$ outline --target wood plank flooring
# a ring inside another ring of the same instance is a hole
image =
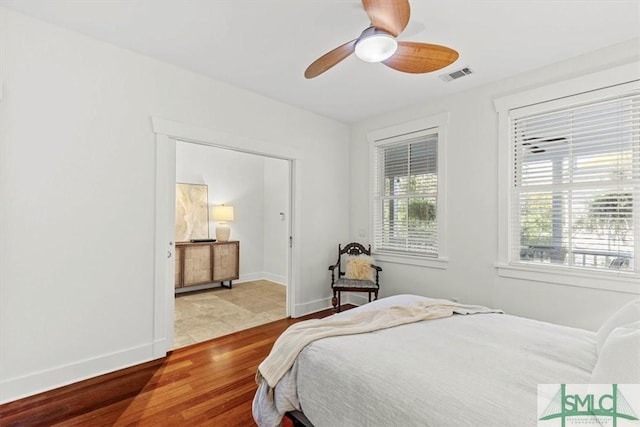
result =
[[[122,426],[126,425],[149,426],[253,426],[251,403],[257,387],[254,378],[258,365],[268,354],[277,337],[290,325],[302,320],[325,317],[333,313],[330,309],[297,319],[284,319],[216,339],[175,350],[166,358],[149,362],[9,403],[0,406],[0,426]],[[346,306],[342,310],[354,307]]]

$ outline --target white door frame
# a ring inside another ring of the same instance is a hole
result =
[[[288,245],[287,260],[287,315],[295,315],[294,309],[300,274],[298,260],[292,248],[299,233],[298,203],[300,192],[300,176],[295,172],[301,159],[300,151],[295,148],[277,145],[268,142],[245,138],[205,128],[189,125],[174,121],[152,117],[153,130],[156,134],[156,179],[154,277],[154,309],[153,354],[155,358],[164,357],[173,347],[175,247],[174,243],[175,229],[176,140],[286,160],[289,164],[289,234],[292,244]]]

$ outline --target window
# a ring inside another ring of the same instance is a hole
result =
[[[444,222],[441,204],[443,187],[442,156],[440,149],[444,135],[442,121],[447,119],[445,114],[436,118],[404,125],[401,129],[395,128],[376,133],[377,139],[372,139],[372,158],[373,204],[372,214],[373,242],[373,250],[377,254],[399,257],[410,257],[435,260],[443,258],[443,242]]]
[[[640,84],[633,82],[540,102],[531,102],[527,106],[507,108],[513,99],[495,102],[502,105],[501,126],[508,131],[501,141],[502,151],[508,146],[508,155],[502,155],[501,160],[509,163],[508,192],[504,203],[506,230],[502,235],[507,244],[501,247],[502,267],[541,272],[580,275],[584,277],[605,277],[638,280],[640,245],[640,114]],[[605,282],[590,287],[608,287]],[[551,275],[543,281],[557,281]],[[536,278],[517,274],[511,277]],[[557,282],[576,284],[573,280]]]
[[[524,109],[512,115],[512,145],[514,162],[511,217],[513,241],[511,259],[520,262],[557,264],[576,268],[634,270],[635,235],[633,194],[640,177],[638,154],[640,139],[640,91],[602,99],[564,108],[530,114]]]

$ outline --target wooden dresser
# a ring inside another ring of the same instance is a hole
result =
[[[175,271],[175,288],[185,288],[191,286],[220,282],[222,286],[232,288],[232,280],[239,279],[239,241],[228,241],[226,242],[199,242],[195,243],[181,242],[176,242]]]

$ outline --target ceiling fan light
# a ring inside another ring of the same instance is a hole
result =
[[[357,57],[366,62],[380,62],[392,56],[397,49],[397,42],[395,38],[386,32],[371,27],[363,32],[361,36],[358,40],[355,46],[355,53]]]

